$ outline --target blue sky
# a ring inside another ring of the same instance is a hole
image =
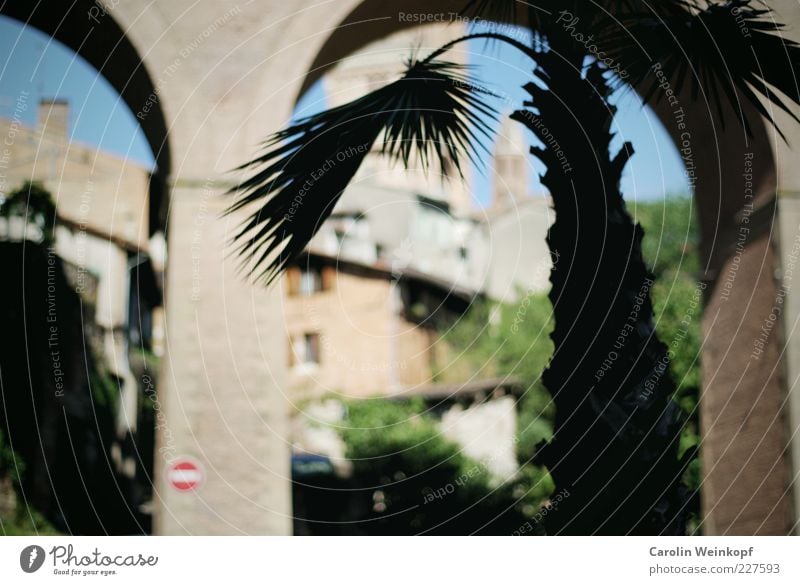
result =
[[[153,161],[152,153],[134,116],[107,81],[91,66],[70,50],[39,31],[10,19],[0,16],[0,55],[7,55],[0,59],[0,116],[10,117],[14,111],[16,98],[23,91],[28,92],[30,107],[21,115],[24,123],[36,125],[36,103],[42,98],[63,98],[70,102],[72,139],[99,147],[152,167]],[[619,110],[617,117],[617,148],[624,139],[633,142],[636,153],[629,164],[623,179],[623,192],[628,199],[659,199],[665,195],[688,192],[680,158],[664,129],[648,107],[643,107],[634,92],[627,92],[617,98]],[[502,109],[522,102],[527,96],[521,86],[528,80],[529,68],[527,59],[514,50],[500,44],[474,40],[466,48],[478,78],[489,88],[508,96],[508,102],[498,101],[496,105]],[[307,114],[323,108],[326,102],[323,84],[318,84],[306,94],[298,105],[298,111]],[[489,173],[475,173],[473,189],[481,203],[488,201],[490,190]]]

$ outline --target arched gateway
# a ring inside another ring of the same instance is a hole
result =
[[[285,124],[299,95],[331,65],[372,41],[420,22],[413,14],[456,14],[462,2],[445,0],[342,0],[319,2],[157,0],[147,3],[119,0],[61,2],[12,0],[0,4],[1,13],[45,31],[83,56],[109,80],[136,115],[153,150],[168,203],[168,266],[166,279],[167,353],[158,393],[165,421],[157,440],[156,531],[162,534],[284,534],[291,530],[289,451],[286,424],[288,404],[284,395],[285,337],[269,333],[282,329],[279,296],[245,282],[224,247],[237,218],[220,218],[226,202],[217,196],[233,183],[228,171],[251,157],[261,138]],[[800,298],[785,279],[786,301],[781,308],[783,328],[762,339],[759,332],[775,312],[781,276],[800,247],[793,246],[800,236],[800,174],[790,147],[800,143],[800,128],[785,122],[790,148],[766,124],[757,124],[750,139],[733,123],[723,127],[707,103],[678,97],[679,106],[663,101],[655,109],[693,174],[701,227],[707,294],[704,322],[702,418],[705,531],[712,534],[784,534],[793,529],[800,501],[790,482],[800,468],[800,444],[795,431],[800,420],[800,397],[791,392],[800,371],[800,342],[795,338]],[[170,489],[164,473],[170,460],[181,455],[201,460],[205,476],[202,488],[191,493]],[[792,0],[776,0],[771,3],[795,40],[800,40],[800,11]],[[789,117],[776,112],[779,125]]]

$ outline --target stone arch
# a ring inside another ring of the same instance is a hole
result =
[[[713,144],[714,149],[692,149],[690,161],[684,157],[684,163],[693,163],[696,176],[695,195],[703,234],[702,253],[709,266],[707,279],[712,272],[716,275],[730,253],[730,241],[720,241],[719,232],[729,222],[735,225],[735,217],[741,210],[740,200],[733,196],[735,179],[739,173],[729,171],[738,170],[740,157],[747,149],[758,150],[760,156],[753,160],[756,191],[773,197],[777,183],[777,172],[772,144],[776,141],[774,130],[761,118],[752,115],[753,109],[744,104],[743,109],[753,120],[749,137],[737,124],[721,122],[709,100],[691,100],[688,89],[680,101],[686,114],[680,121],[690,128],[690,142],[706,145]],[[363,0],[354,7],[319,47],[301,83],[295,102],[339,61],[380,39],[398,32],[420,26],[420,21],[409,15],[442,15],[445,19],[457,15],[463,6],[462,0],[423,0],[399,1]],[[685,141],[685,130],[679,124],[674,109],[664,100],[651,106],[672,139],[676,149],[680,151]],[[729,110],[725,116],[727,120],[736,119],[743,114]],[[524,15],[520,14],[517,22],[524,22]],[[727,234],[721,240],[727,240],[731,234]]]
[[[707,534],[786,534],[791,531],[791,472],[783,457],[789,446],[781,372],[779,335],[773,335],[758,362],[749,361],[753,339],[774,305],[777,289],[774,274],[779,266],[773,231],[776,194],[780,189],[776,159],[782,147],[773,128],[742,101],[741,112],[729,107],[722,120],[708,99],[694,100],[687,86],[678,97],[682,113],[664,100],[651,106],[694,176],[694,196],[700,224],[702,273],[697,278],[705,284],[703,386],[700,410],[704,452],[704,524]],[[463,9],[462,0],[364,0],[356,4],[318,48],[300,86],[296,100],[339,61],[377,40],[427,21],[408,16],[442,14],[445,21]],[[745,157],[750,157],[753,197],[745,199],[742,178]],[[733,121],[744,111],[751,122],[749,134]],[[743,230],[743,212],[750,222],[744,247],[736,247]],[[727,285],[733,272],[739,283],[732,288]],[[742,428],[743,419],[752,422],[751,428]],[[516,22],[526,20],[521,9]],[[738,395],[729,401],[734,387]],[[751,462],[744,470],[741,462]]]
[[[134,43],[132,31],[122,14],[112,14],[119,3],[82,0],[66,3],[47,1],[31,3],[14,0],[0,3],[0,14],[26,27],[32,27],[64,45],[91,65],[114,89],[135,118],[155,158],[155,168],[149,172],[134,170],[135,181],[127,181],[128,161],[119,157],[112,168],[116,173],[104,173],[103,166],[94,167],[88,157],[79,159],[72,152],[98,151],[80,147],[75,151],[65,144],[62,170],[76,162],[77,175],[86,180],[80,188],[82,207],[95,209],[93,196],[114,201],[103,211],[103,204],[97,204],[98,213],[86,212],[88,219],[75,221],[78,208],[74,198],[63,204],[67,211],[58,222],[74,235],[58,239],[57,262],[70,262],[80,272],[95,273],[99,296],[107,300],[101,309],[95,304],[89,314],[79,311],[76,318],[65,322],[65,336],[77,334],[80,342],[97,341],[105,346],[80,355],[88,360],[86,368],[94,367],[95,360],[114,364],[111,371],[118,389],[118,412],[136,412],[138,408],[139,380],[128,360],[127,330],[133,321],[128,312],[137,308],[138,300],[131,291],[135,289],[137,295],[148,287],[138,282],[141,264],[133,269],[130,259],[141,259],[153,253],[147,241],[154,232],[163,230],[168,195],[167,181],[172,165],[172,154],[161,96],[140,50]],[[65,517],[76,530],[136,532],[147,530],[146,516],[131,512],[129,506],[133,501],[133,464],[145,466],[137,450],[153,439],[153,427],[137,430],[138,416],[111,421],[111,435],[101,434],[94,436],[101,448],[97,453],[109,467],[97,476],[110,483],[104,489],[116,489],[115,496],[102,503],[94,517],[76,521],[82,509],[74,505]],[[122,204],[136,218],[134,235],[118,236],[123,230],[114,225],[114,219],[124,216],[116,202],[134,194]],[[60,183],[65,175],[42,176],[35,169],[36,179],[44,181],[61,206]],[[75,289],[83,286],[72,280],[66,292],[66,299],[79,298]],[[99,491],[91,482],[75,500],[92,496]],[[90,258],[98,249],[104,258],[100,272]],[[55,451],[48,446],[45,462],[46,477],[51,476],[48,460]],[[69,481],[50,479],[49,487],[55,490]],[[95,331],[85,337],[82,327],[84,318]],[[43,408],[63,409],[58,403],[45,401]],[[66,249],[90,251],[70,255],[62,253]],[[98,433],[106,433],[103,421],[96,424]],[[89,236],[81,248],[79,234]],[[68,477],[64,471],[55,471],[56,476]],[[152,302],[156,305],[161,301],[153,294]],[[94,470],[75,468],[78,472]],[[94,413],[101,421],[102,414]]]

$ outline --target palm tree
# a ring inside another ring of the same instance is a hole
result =
[[[381,140],[383,152],[408,164],[411,157],[461,172],[461,161],[479,156],[479,134],[489,132],[487,93],[463,67],[440,59],[454,44],[477,37],[508,43],[532,59],[532,74],[525,88],[530,98],[511,116],[538,137],[530,152],[547,168],[541,179],[551,193],[556,219],[546,241],[559,260],[551,272],[555,354],[542,378],[557,408],[553,439],[539,447],[535,460],[547,466],[559,491],[571,494],[545,516],[547,534],[684,534],[692,498],[680,479],[694,451],[680,455],[679,440],[684,418],[673,398],[675,387],[669,372],[669,350],[655,333],[650,295],[653,278],[641,256],[642,229],[628,214],[619,188],[621,174],[634,149],[628,142],[616,154],[610,151],[615,110],[609,98],[618,86],[636,88],[647,102],[684,94],[684,85],[713,104],[719,116],[732,111],[749,132],[744,102],[771,120],[760,98],[786,109],[778,93],[798,104],[795,64],[800,62],[799,45],[782,39],[768,9],[751,0],[699,3],[689,0],[611,0],[587,1],[540,0],[535,7],[509,0],[471,0],[464,12],[528,26],[533,34],[530,44],[496,32],[473,33],[454,40],[423,59],[411,59],[402,78],[357,100],[297,122],[270,138],[262,155],[241,168],[255,173],[235,190],[230,210],[257,207],[234,237],[253,276],[269,283],[305,246],[330,213],[367,152]]]

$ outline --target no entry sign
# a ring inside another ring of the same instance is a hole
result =
[[[205,478],[205,474],[200,462],[191,457],[181,457],[168,464],[166,472],[166,478],[169,485],[176,490],[180,492],[186,492],[198,489],[202,484]]]

